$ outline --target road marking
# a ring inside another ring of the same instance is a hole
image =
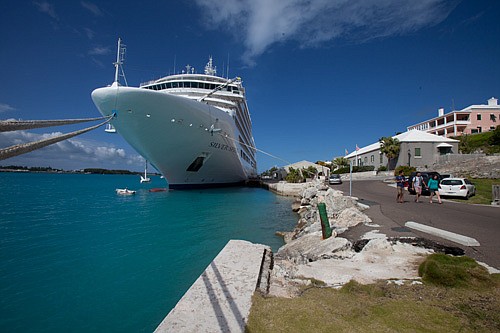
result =
[[[451,232],[429,226],[411,221],[405,223],[406,227],[414,229],[426,233],[446,239],[450,240],[459,244],[467,246],[480,246],[480,243],[476,239]]]

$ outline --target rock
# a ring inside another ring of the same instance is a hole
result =
[[[304,198],[302,198],[300,202],[300,205],[310,205],[310,199]]]
[[[327,185],[323,183],[320,183],[316,185],[317,190],[320,191],[326,191],[330,189],[331,188]]]
[[[294,233],[294,232],[277,231],[275,234],[276,236],[281,237],[282,237],[285,243],[285,244],[290,242],[293,238],[295,234]]]
[[[334,192],[327,193],[325,197],[325,204],[327,205],[327,209],[329,216],[334,216],[347,208],[356,207],[357,203],[356,199],[349,197],[338,195]]]
[[[301,204],[301,202],[296,200],[296,202],[295,200],[292,204],[292,211],[295,212],[299,211]]]
[[[360,211],[354,207],[343,209],[334,221],[331,222],[337,227],[350,227],[355,226],[360,223],[372,223],[371,219],[365,214]]]
[[[302,194],[302,197],[306,199],[310,199],[316,196],[316,195],[318,191],[316,187],[309,187],[304,190]]]
[[[276,254],[276,258],[281,260],[285,259],[293,262],[297,264],[303,264],[323,259],[335,258],[335,254],[336,252],[345,250],[350,248],[351,244],[347,239],[343,238],[331,237],[327,239],[323,240],[321,231],[318,232],[310,233],[294,240],[280,248]]]
[[[356,241],[355,241],[353,245],[353,250],[356,252],[361,252],[361,251],[370,240],[371,239],[361,239]]]

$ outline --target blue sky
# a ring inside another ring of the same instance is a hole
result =
[[[368,145],[383,137],[405,131],[406,127],[437,115],[437,108],[444,107],[446,112],[476,104],[484,104],[490,96],[500,97],[500,1],[492,0],[359,0],[298,0],[152,1],[2,1],[0,15],[0,119],[55,119],[95,117],[99,115],[89,96],[93,89],[113,82],[116,43],[119,36],[128,47],[124,68],[129,85],[136,86],[140,83],[178,71],[188,64],[201,71],[211,54],[220,74],[229,65],[229,77],[240,76],[244,83],[253,124],[253,132],[257,147],[290,162],[328,160],[352,151],[356,145]],[[94,167],[136,170],[143,170],[143,159],[118,135],[110,135],[100,129],[26,155],[0,161],[0,165],[48,166],[67,169]],[[0,147],[36,139],[58,132],[68,132],[86,126],[82,124],[38,130],[0,133]],[[286,163],[258,153],[259,172]]]

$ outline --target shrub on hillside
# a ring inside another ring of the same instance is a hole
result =
[[[416,168],[415,167],[400,165],[402,166],[399,166],[395,169],[394,174],[395,176],[400,174],[399,173],[401,170],[405,176],[409,176],[412,172],[416,172]]]

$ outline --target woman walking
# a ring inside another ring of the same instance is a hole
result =
[[[438,204],[442,204],[442,202],[439,193],[439,182],[438,177],[439,176],[435,175],[433,177],[429,179],[427,183],[430,193],[430,203],[433,203],[433,196],[436,195],[438,200]]]

